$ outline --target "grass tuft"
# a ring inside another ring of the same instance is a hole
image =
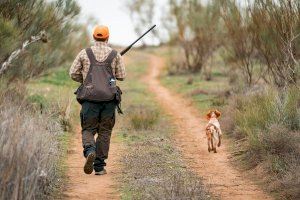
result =
[[[141,106],[130,106],[132,107],[128,108],[129,112],[128,116],[130,121],[131,126],[136,130],[148,130],[153,129],[154,125],[158,122],[159,117],[159,113],[158,110],[150,107],[139,105]]]
[[[9,101],[0,106],[0,144],[1,148],[0,155],[0,199],[45,199],[50,198],[51,191],[55,189],[55,184],[57,183],[58,173],[56,163],[57,163],[59,152],[58,143],[56,137],[62,133],[61,127],[58,121],[57,121],[48,114],[33,113],[21,106],[12,104]]]

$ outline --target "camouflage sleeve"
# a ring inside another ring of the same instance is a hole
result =
[[[113,61],[112,65],[114,70],[115,76],[116,78],[120,79],[124,79],[126,76],[125,66],[123,60],[122,61],[122,56],[118,53],[116,57]]]
[[[83,82],[83,78],[82,71],[83,68],[81,60],[83,52],[82,50],[76,57],[69,71],[69,74],[70,76],[74,81],[82,83]]]

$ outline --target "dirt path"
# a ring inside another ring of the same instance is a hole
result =
[[[206,123],[203,116],[199,116],[189,101],[186,100],[180,96],[169,91],[168,89],[161,85],[157,78],[159,75],[160,71],[164,65],[164,61],[160,58],[155,56],[150,56],[150,69],[145,80],[151,90],[156,96],[157,100],[167,112],[172,116],[177,127],[178,133],[175,134],[175,140],[190,168],[202,177],[205,184],[209,189],[212,194],[218,196],[222,199],[239,200],[254,199],[258,200],[262,199],[266,200],[272,198],[264,193],[259,187],[255,185],[240,172],[233,168],[228,158],[230,154],[227,149],[226,140],[222,145],[217,154],[207,152],[207,144],[205,136],[204,127]]]
[[[121,148],[119,144],[115,142],[114,136],[112,136],[112,140],[110,148],[109,157],[107,161],[107,170],[108,174],[101,176],[97,176],[93,174],[89,175],[84,174],[83,167],[85,160],[82,154],[82,147],[81,138],[80,127],[78,127],[75,135],[71,142],[71,146],[68,152],[68,158],[67,163],[68,167],[67,171],[68,183],[66,187],[65,195],[66,199],[77,200],[85,200],[89,199],[98,200],[103,200],[110,199],[108,200],[121,199],[118,193],[116,180],[113,180],[120,171],[118,160],[120,156],[121,152]]]

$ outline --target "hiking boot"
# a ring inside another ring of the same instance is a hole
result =
[[[84,172],[87,174],[91,174],[93,171],[93,165],[95,158],[96,157],[95,152],[91,152],[91,154],[90,152],[86,158],[86,161],[84,167]]]
[[[107,174],[107,171],[104,169],[100,171],[95,171],[95,175],[102,175]]]

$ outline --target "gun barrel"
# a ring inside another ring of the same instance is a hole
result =
[[[155,25],[154,25],[149,29],[142,35],[130,45],[119,53],[122,55],[123,55],[132,48],[132,46],[147,34],[153,29],[157,26]]]

